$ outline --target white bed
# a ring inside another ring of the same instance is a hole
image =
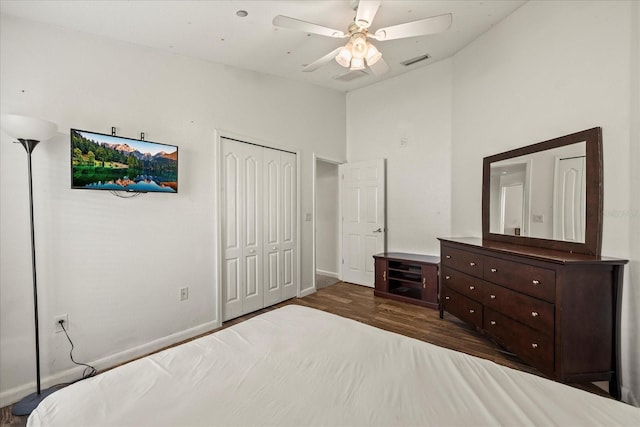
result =
[[[493,425],[516,426],[589,426],[640,425],[640,409],[478,358],[439,347],[314,309],[291,305],[269,312],[205,337],[133,362],[63,389],[46,398],[28,419],[28,426],[220,426],[243,425],[303,426],[312,425],[345,426],[396,426],[468,426]]]

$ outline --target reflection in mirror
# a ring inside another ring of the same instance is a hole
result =
[[[490,163],[489,233],[567,241],[585,243],[586,205],[586,181],[585,177],[586,159],[586,141],[576,143]]]

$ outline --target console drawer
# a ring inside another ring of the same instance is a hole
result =
[[[553,336],[548,335],[535,330],[490,309],[486,308],[486,314],[484,318],[484,329],[501,344],[511,351],[515,353],[524,361],[536,366],[541,372],[549,374],[554,372],[554,343]]]
[[[483,303],[485,307],[492,309],[516,320],[543,333],[548,333],[554,330],[554,322],[555,308],[554,304],[516,292],[500,286],[484,282]]]
[[[442,267],[441,276],[442,283],[447,287],[463,295],[480,302],[483,298],[483,284],[484,282],[477,278],[447,267]]]
[[[462,320],[473,325],[474,327],[482,328],[483,322],[483,308],[482,304],[467,297],[444,286],[443,288],[442,303],[445,310]]]
[[[462,250],[455,249],[445,246],[441,246],[441,262],[443,266],[447,266],[479,278],[483,278],[483,259],[482,255]]]
[[[483,266],[484,270],[484,279],[525,294],[551,302],[555,302],[555,271],[548,269],[491,257],[485,257]]]

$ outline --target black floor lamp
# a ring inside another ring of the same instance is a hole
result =
[[[38,316],[36,260],[33,205],[32,174],[31,154],[39,142],[47,140],[53,137],[57,130],[57,126],[53,123],[44,120],[18,115],[2,115],[0,126],[7,135],[17,139],[16,143],[20,143],[26,149],[28,160],[28,173],[31,243],[32,276],[35,329],[36,382],[36,392],[25,397],[13,406],[12,414],[21,416],[30,414],[45,397],[57,390],[56,388],[41,390],[40,377],[39,333]]]

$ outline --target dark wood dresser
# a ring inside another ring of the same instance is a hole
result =
[[[375,265],[375,286],[374,295],[434,308],[438,308],[438,266],[440,261],[440,257],[406,253],[391,252],[374,255]]]
[[[619,354],[620,297],[625,260],[564,252],[472,238],[440,238],[441,246],[440,317],[447,312],[476,327],[505,348],[544,374],[558,381],[575,383],[599,381],[609,381],[609,393],[620,400]]]

